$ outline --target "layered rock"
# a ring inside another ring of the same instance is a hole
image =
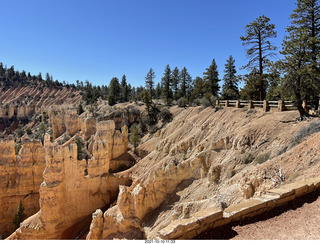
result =
[[[13,230],[13,226],[12,222],[20,201],[22,201],[27,216],[30,216],[39,210],[39,191],[40,185],[43,179],[42,175],[45,167],[45,151],[42,145],[41,141],[34,141],[24,140],[24,141],[17,157],[15,155],[14,144],[14,140],[0,141],[0,155],[1,153],[0,170],[1,174],[0,181],[0,204],[1,208],[0,215],[0,233],[7,237]]]
[[[76,144],[68,144],[60,146],[48,146],[46,152],[46,167],[43,175],[44,180],[40,187],[40,211],[35,215],[24,221],[19,229],[11,235],[9,239],[63,239],[74,238],[84,227],[84,222],[87,222],[87,217],[91,215],[97,208],[102,208],[107,206],[116,199],[119,189],[119,185],[131,185],[131,179],[127,177],[118,177],[108,174],[110,160],[113,156],[117,156],[126,152],[128,146],[121,143],[127,142],[127,129],[124,128],[122,133],[115,131],[115,126],[113,121],[102,121],[97,124],[97,131],[94,137],[93,144],[93,157],[86,162],[87,160],[77,161],[77,148]]]

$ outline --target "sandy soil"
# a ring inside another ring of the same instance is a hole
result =
[[[300,198],[288,204],[278,208],[268,213],[263,214],[252,219],[208,231],[198,236],[196,239],[200,239],[247,240],[316,240],[320,239],[320,190]]]

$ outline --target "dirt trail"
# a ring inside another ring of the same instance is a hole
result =
[[[226,240],[230,239],[235,240],[320,240],[320,190],[299,198],[294,201],[276,209],[268,213],[262,214],[252,219],[236,223],[235,224],[222,227],[206,232],[198,236],[196,239],[221,239]]]

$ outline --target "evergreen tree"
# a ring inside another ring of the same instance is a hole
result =
[[[222,89],[222,99],[229,100],[234,100],[239,98],[239,91],[237,85],[238,79],[236,75],[237,71],[236,70],[235,61],[231,55],[230,56],[225,65],[224,73],[225,73],[223,78],[224,82]]]
[[[81,101],[78,106],[77,113],[79,115],[81,115],[84,111]]]
[[[173,96],[171,88],[172,79],[172,75],[171,70],[169,65],[167,65],[165,69],[164,76],[162,78],[162,95],[167,105],[171,103]]]
[[[141,141],[141,136],[140,131],[138,127],[134,125],[131,130],[130,138],[129,139],[130,143],[134,146],[134,153],[136,153],[136,149],[139,144]]]
[[[206,72],[203,73],[204,76],[203,79],[205,82],[209,93],[211,93],[211,95],[216,96],[218,95],[218,92],[220,88],[219,83],[220,79],[218,78],[219,74],[218,73],[218,68],[215,59],[213,59],[212,64],[208,67],[210,68],[206,68]]]
[[[109,91],[108,100],[110,105],[113,105],[116,103],[120,96],[120,86],[118,78],[114,77],[113,77],[110,82],[109,87]],[[111,101],[111,104],[110,103]]]
[[[172,84],[173,96],[176,101],[178,97],[178,93],[179,89],[178,88],[180,80],[180,73],[178,68],[176,66],[172,73]]]
[[[193,99],[197,98],[201,98],[203,97],[206,92],[207,94],[207,89],[206,85],[204,81],[201,77],[196,77],[194,81],[194,86]]]
[[[243,76],[243,80],[245,81],[245,86],[241,89],[240,94],[241,98],[245,100],[259,100],[260,98],[259,94],[260,82],[260,77],[259,73],[257,69],[253,69],[250,73]]]
[[[121,81],[120,90],[120,101],[123,102],[127,102],[128,100],[128,86],[126,80],[126,78],[125,73],[122,77]]]
[[[145,78],[145,84],[146,84],[145,86],[146,88],[149,92],[150,98],[152,102],[152,99],[154,91],[154,85],[155,73],[151,67],[146,77]]]
[[[160,83],[157,83],[157,85],[155,91],[155,95],[157,99],[160,99],[161,95],[162,88]]]
[[[285,90],[292,90],[295,96],[299,113],[301,118],[306,115],[306,110],[305,112],[302,106],[302,101],[308,98],[311,94],[315,96],[319,93],[319,86],[318,82],[319,70],[317,62],[319,58],[319,29],[320,25],[319,10],[319,3],[315,0],[297,0],[297,7],[290,17],[292,20],[291,24],[286,30],[288,34],[283,41],[281,55],[282,53],[285,57],[277,63],[283,75],[282,83]]]
[[[180,75],[180,86],[179,97],[183,97],[187,99],[188,101],[190,98],[190,92],[187,92],[191,90],[191,88],[192,78],[188,72],[186,67],[185,67],[181,70]]]
[[[259,91],[260,101],[264,100],[266,93],[264,86],[265,81],[263,75],[265,68],[269,61],[269,57],[275,56],[275,52],[276,48],[268,39],[277,37],[277,33],[275,30],[275,25],[270,23],[270,19],[263,15],[258,18],[246,26],[246,35],[240,37],[243,46],[248,46],[249,48],[247,51],[247,56],[249,60],[248,64],[243,68],[248,68],[252,71],[252,68],[257,68],[260,76]]]
[[[24,212],[24,207],[22,203],[22,201],[20,201],[17,211],[17,212],[14,217],[13,222],[14,226],[14,230],[18,229],[20,227],[20,223],[24,221],[23,220],[27,217],[25,213]]]

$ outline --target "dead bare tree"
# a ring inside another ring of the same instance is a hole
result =
[[[285,181],[285,172],[284,174],[280,165],[276,165],[270,170],[265,169],[264,172],[264,177],[265,179],[269,179],[276,183],[277,184],[279,184]]]

